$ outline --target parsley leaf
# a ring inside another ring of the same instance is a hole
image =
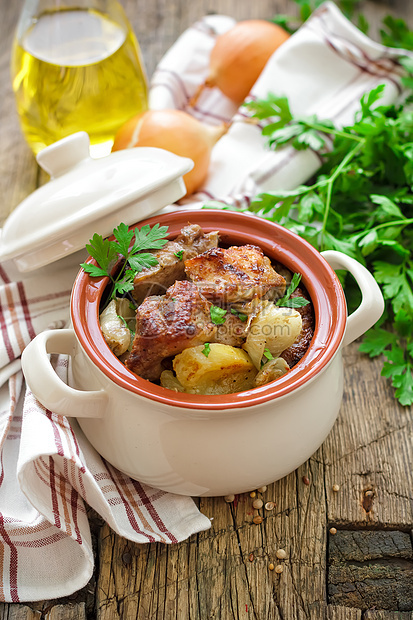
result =
[[[268,360],[270,360],[274,359],[273,355],[271,353],[268,348],[265,348],[263,354]]]
[[[351,125],[336,128],[331,122],[315,117],[295,117],[289,112],[288,101],[273,94],[249,107],[251,114],[258,119],[271,148],[276,149],[288,144],[296,149],[311,148],[318,151],[323,163],[309,184],[286,191],[267,192],[259,195],[251,202],[248,211],[282,225],[298,234],[319,250],[339,250],[361,262],[372,272],[382,291],[386,304],[385,314],[377,326],[364,335],[360,351],[372,356],[383,355],[383,374],[391,381],[401,405],[413,404],[413,141],[413,113],[411,107],[413,95],[408,93],[404,101],[388,105],[381,103],[385,87],[382,83],[361,97],[359,109]],[[396,40],[406,49],[413,49],[413,35],[404,22],[389,18],[384,21],[387,34],[386,44]],[[359,292],[348,275],[340,275],[349,308],[354,310],[359,304]],[[301,302],[290,296],[299,277],[295,275],[283,298],[276,304],[298,307]],[[413,61],[410,57],[400,60],[407,74],[403,86],[413,89]],[[274,103],[282,100],[282,105],[273,125]]]
[[[222,308],[221,307],[212,305],[210,309],[210,317],[212,322],[217,325],[225,323],[225,316],[227,312],[227,311]]]
[[[245,314],[232,307],[230,308],[231,314],[232,314],[236,316],[237,318],[243,322],[246,322],[248,318],[248,315]]]
[[[93,277],[108,276],[112,283],[112,290],[108,301],[119,295],[124,295],[134,289],[133,282],[135,275],[144,269],[149,268],[158,264],[158,260],[152,253],[142,251],[161,249],[167,242],[166,236],[168,227],[155,224],[151,229],[149,225],[145,225],[140,229],[129,230],[126,224],[122,223],[112,231],[116,241],[103,238],[100,234],[95,233],[86,248],[90,256],[95,259],[97,265],[86,263],[80,264],[84,271]],[[112,271],[120,256],[124,259],[119,272],[114,276]]]
[[[203,354],[207,357],[209,356],[211,349],[210,344],[207,342],[206,342],[202,351],[200,352]]]
[[[294,273],[290,283],[283,297],[276,301],[276,305],[279,306],[294,308],[302,307],[309,304],[309,301],[302,297],[296,297],[290,298],[291,294],[296,290],[301,280],[302,274]]]

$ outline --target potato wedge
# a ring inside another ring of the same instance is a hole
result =
[[[289,308],[276,306],[273,302],[264,301],[259,312],[252,321],[246,341],[243,347],[247,352],[257,369],[260,370],[264,350],[267,348],[275,359],[298,338],[302,328],[302,319],[300,313],[296,310]]]
[[[242,349],[219,343],[211,343],[209,347],[209,352],[207,356],[203,353],[204,345],[188,348],[174,358],[173,367],[178,381],[184,388],[186,392],[209,395],[234,393],[252,388],[257,372],[248,354]]]

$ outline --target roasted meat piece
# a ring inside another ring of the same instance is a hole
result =
[[[158,265],[145,269],[134,277],[134,289],[132,293],[135,300],[140,304],[147,295],[163,294],[175,281],[185,279],[185,272],[184,261],[210,249],[218,245],[218,232],[215,231],[205,234],[199,225],[193,225],[189,224],[181,230],[180,235],[175,239],[169,242],[161,249],[153,252],[158,261]]]
[[[291,369],[296,364],[297,364],[306,352],[313,336],[315,323],[312,303],[295,309],[301,314],[302,320],[302,328],[300,333],[295,342],[289,347],[283,351],[280,355],[288,364]],[[311,301],[308,294],[302,288],[297,288],[291,295],[290,297],[303,297],[308,300]]]
[[[211,342],[224,344],[235,347],[241,347],[244,342],[245,341],[248,329],[247,322],[241,320],[235,315],[228,310],[226,315],[224,323],[218,325],[214,337],[209,341]]]
[[[136,333],[130,354],[126,361],[126,366],[134,373],[146,379],[153,381],[158,380],[163,369],[162,361],[181,352],[186,348],[196,346],[213,340],[216,329],[210,318],[210,304],[202,296],[196,286],[187,280],[177,282],[167,290],[164,296],[150,296],[138,307],[136,317]]]
[[[185,271],[189,279],[196,284],[203,295],[213,303],[227,304],[248,301],[256,297],[262,297],[266,295],[272,299],[282,296],[285,289],[285,279],[273,269],[269,258],[265,256],[260,248],[252,245],[245,245],[226,248],[213,248],[191,259],[185,261]]]

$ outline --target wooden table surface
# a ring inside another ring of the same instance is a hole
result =
[[[252,498],[247,494],[238,497],[232,505],[219,498],[197,499],[200,510],[213,520],[211,529],[174,546],[156,544],[136,545],[118,536],[92,511],[89,519],[96,544],[96,567],[93,579],[83,590],[63,600],[33,602],[22,605],[0,605],[0,619],[73,619],[96,618],[103,620],[122,618],[196,620],[217,619],[292,620],[413,620],[412,482],[413,444],[413,410],[399,406],[386,379],[380,376],[381,360],[372,361],[359,353],[357,342],[345,350],[345,392],[339,417],[327,440],[305,464],[258,496],[275,503],[275,510],[264,511],[262,524],[253,524]],[[216,12],[242,19],[296,12],[296,5],[288,0],[123,0],[124,7],[139,39],[149,76],[164,53],[186,27],[206,13]],[[0,0],[0,224],[20,201],[37,187],[40,177],[36,163],[20,132],[9,77],[10,47],[22,0]],[[413,29],[413,2],[409,0],[361,3],[376,32],[380,19],[389,12],[404,17]],[[260,459],[260,429],[251,439],[249,459]],[[285,549],[287,558],[280,560],[275,556],[278,549]],[[270,564],[283,566],[283,573],[269,570]]]

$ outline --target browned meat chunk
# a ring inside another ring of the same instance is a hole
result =
[[[229,310],[225,316],[225,322],[217,326],[217,329],[215,333],[214,338],[209,341],[212,342],[224,344],[235,347],[241,347],[246,338],[248,328],[247,326],[247,322],[241,320]]]
[[[308,348],[314,333],[314,327],[315,323],[312,303],[305,306],[297,308],[295,309],[301,314],[302,320],[302,327],[301,332],[296,340],[292,345],[282,352],[280,356],[287,362],[290,368],[299,362],[306,352]],[[291,298],[300,296],[311,301],[308,294],[302,289],[298,288],[291,294]]]
[[[186,348],[196,346],[213,339],[216,328],[210,318],[210,304],[204,299],[195,285],[186,280],[177,282],[167,290],[165,296],[150,296],[138,308],[136,318],[136,332],[131,351],[125,365],[134,373],[146,379],[153,381],[158,380],[163,369],[162,363],[164,359],[182,352]]]
[[[277,298],[283,295],[285,288],[285,279],[272,268],[269,258],[265,256],[260,248],[252,245],[233,246],[226,249],[222,248],[213,248],[185,262],[185,270],[188,278],[196,284],[204,296],[211,301],[227,304],[251,300],[255,297],[261,297],[267,294],[272,298]]]
[[[205,234],[199,225],[188,225],[182,229],[180,235],[174,240],[170,241],[161,249],[153,252],[158,261],[158,264],[150,268],[145,269],[134,277],[134,286],[133,297],[139,304],[149,295],[164,294],[167,288],[172,285],[175,281],[185,279],[185,272],[184,261],[218,245],[218,232],[215,231]]]

